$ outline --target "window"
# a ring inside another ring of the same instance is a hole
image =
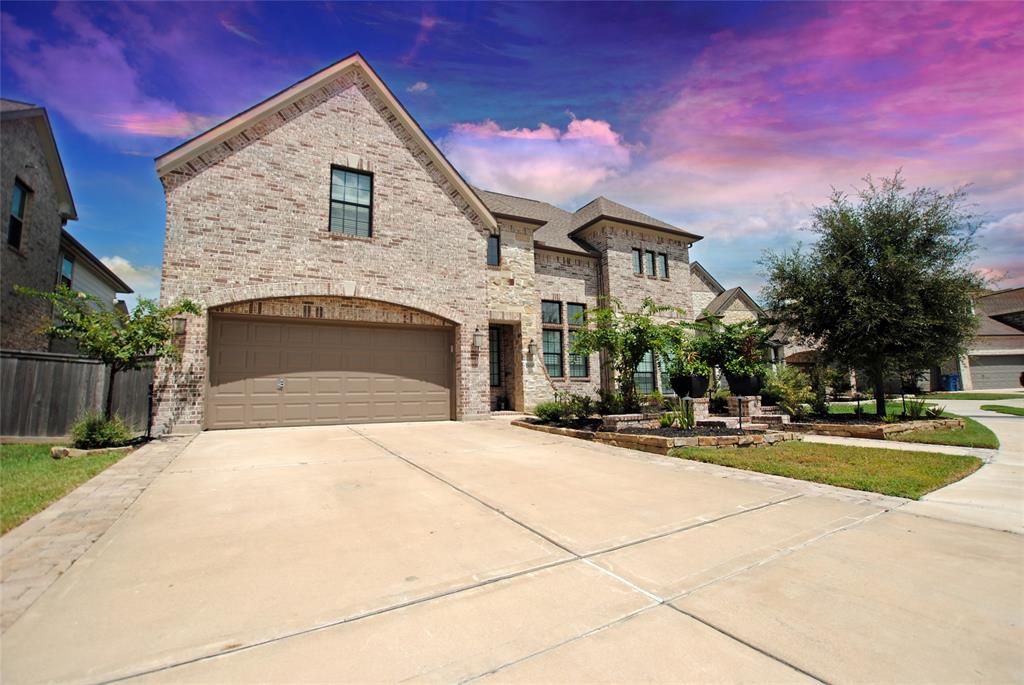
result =
[[[656,261],[656,254],[651,251],[646,251],[646,272],[649,276],[653,277],[657,276]]]
[[[653,352],[648,351],[644,356],[640,363],[637,367],[634,378],[636,390],[640,395],[647,395],[655,392],[655,368]]]
[[[490,387],[501,387],[501,353],[500,344],[501,342],[500,329],[496,327],[489,327],[489,352],[490,374]]]
[[[581,326],[585,325],[586,305],[578,303],[567,303],[567,319],[569,326]]]
[[[10,246],[19,249],[21,242],[26,209],[28,202],[28,198],[31,192],[21,181],[16,179],[12,194],[12,202],[8,226],[7,241]]]
[[[634,274],[643,274],[642,263],[642,254],[640,249],[633,248],[632,253],[632,260],[633,270]]]
[[[562,324],[561,313],[561,303],[556,301],[542,301],[542,324]]]
[[[562,349],[563,335],[562,331],[547,329],[542,331],[543,339],[543,353],[545,366],[550,377],[555,378],[560,378],[564,376],[563,365],[563,353]]]
[[[62,254],[61,257],[61,268],[59,276],[59,284],[63,284],[69,288],[72,286],[72,282],[74,266],[74,261],[72,257]]]
[[[659,358],[658,365],[660,373],[661,391],[663,395],[669,395],[674,396],[675,392],[671,385],[671,379],[669,375],[666,371],[663,364]]]
[[[589,359],[587,355],[569,353],[569,363],[570,377],[575,378],[585,378],[589,377]],[[578,331],[570,331],[569,336],[570,350]]]
[[[667,254],[659,253],[658,257],[659,273],[659,277],[666,279],[669,277],[668,263],[668,259]]]
[[[496,234],[491,234],[488,236],[487,251],[487,265],[500,265],[500,235]]]
[[[331,186],[330,231],[355,236],[370,237],[372,228],[372,178],[369,174],[332,167]]]

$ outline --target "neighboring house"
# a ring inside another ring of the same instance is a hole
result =
[[[167,219],[161,296],[164,303],[188,296],[206,307],[203,315],[185,317],[182,363],[158,366],[155,424],[157,431],[381,421],[483,418],[496,408],[522,410],[552,397],[556,388],[592,393],[612,380],[601,376],[600,358],[571,356],[568,348],[581,314],[609,294],[633,309],[647,296],[695,317],[688,248],[701,237],[602,197],[571,213],[543,202],[474,189],[460,176],[360,55],[353,55],[305,79],[157,158],[157,173],[166,191]],[[652,358],[639,369],[638,382],[648,391],[663,386]]]
[[[0,205],[8,211],[4,223],[4,247],[0,261],[0,318],[0,347],[7,350],[44,351],[74,351],[64,342],[52,341],[36,332],[52,321],[53,312],[49,304],[39,299],[14,293],[14,285],[20,285],[47,292],[63,281],[75,289],[96,295],[105,306],[114,306],[117,293],[132,293],[131,289],[64,229],[66,222],[78,216],[45,108],[0,98],[0,142],[3,146]]]
[[[932,372],[932,387],[936,389],[941,386],[941,375],[955,373],[959,375],[961,388],[966,390],[1001,389],[1020,388],[1020,377],[1024,370],[1024,286],[980,295],[974,301],[975,312],[979,318],[979,328],[969,346],[967,354],[958,360],[953,360]]]

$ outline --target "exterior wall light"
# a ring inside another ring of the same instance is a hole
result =
[[[175,335],[184,335],[186,331],[186,319],[182,317],[177,317],[173,319],[173,331]]]
[[[537,351],[536,342],[532,339],[530,339],[527,349],[528,357],[532,358],[536,355]]]
[[[472,339],[472,349],[475,351],[479,351],[482,347],[484,340],[484,335],[479,326],[477,326],[474,332]]]

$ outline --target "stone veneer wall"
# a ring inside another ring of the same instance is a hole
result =
[[[16,294],[12,288],[17,285],[48,291],[55,286],[62,223],[56,192],[36,130],[29,119],[5,120],[0,127],[3,153],[0,157],[0,205],[2,209],[2,225],[0,269],[2,276],[2,292],[0,296],[0,348],[20,350],[45,351],[49,349],[49,339],[34,332],[52,321],[51,305],[37,298]],[[27,203],[20,247],[16,250],[8,245],[7,236],[14,184],[17,177],[32,191]]]
[[[540,300],[535,269],[535,253],[533,241],[534,226],[519,222],[499,220],[501,252],[500,265],[487,267],[487,280],[488,316],[492,323],[519,326],[521,349],[513,353],[521,361],[520,382],[517,378],[516,386],[508,389],[510,398],[518,409],[531,408],[539,403],[553,398],[554,389],[546,374],[539,352],[536,359],[529,359],[526,349],[530,340],[534,340],[539,350],[541,345],[540,320]]]
[[[707,281],[698,272],[691,272],[692,306],[691,312],[695,316],[699,316],[708,306],[720,292],[715,285]]]
[[[210,152],[164,174],[167,218],[161,298],[165,304],[185,295],[211,308],[246,300],[287,297],[354,297],[420,309],[455,324],[456,419],[474,418],[488,415],[487,350],[472,351],[473,332],[488,325],[488,288],[485,265],[487,229],[357,70],[349,71],[278,114],[263,119]],[[160,432],[177,427],[186,430],[201,429],[207,378],[207,316],[189,317],[181,365],[160,364],[157,371],[155,427]],[[332,164],[374,173],[373,237],[361,239],[327,232]]]
[[[737,323],[742,321],[753,320],[757,319],[757,312],[746,304],[741,298],[737,297],[722,314],[722,322],[728,324]]]

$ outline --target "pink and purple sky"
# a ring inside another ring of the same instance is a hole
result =
[[[3,96],[42,104],[50,112],[80,213],[71,230],[145,296],[157,293],[163,230],[163,195],[151,159],[181,141],[353,51],[361,51],[464,175],[484,188],[543,199],[571,210],[602,194],[705,236],[691,253],[728,286],[743,285],[756,296],[762,281],[756,261],[763,249],[787,247],[812,238],[805,231],[812,207],[827,200],[831,187],[850,190],[865,174],[886,175],[901,167],[908,183],[947,190],[970,183],[970,198],[984,215],[977,266],[1004,287],[1024,284],[1024,3],[693,3],[592,4],[408,3],[115,3],[63,4],[5,2],[2,9],[0,90]]]

